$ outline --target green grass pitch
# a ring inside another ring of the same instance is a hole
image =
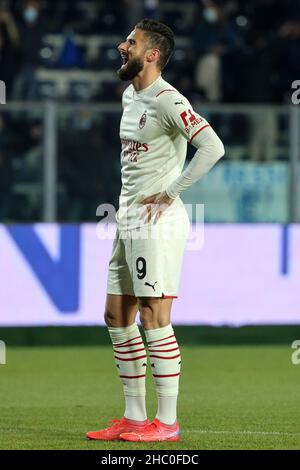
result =
[[[7,365],[0,365],[0,449],[92,449],[97,450],[162,449],[300,449],[300,366],[291,365],[291,346],[245,347],[236,346],[186,347],[182,346],[182,372],[179,403],[179,419],[182,435],[181,441],[176,443],[139,443],[89,441],[85,439],[85,432],[103,427],[109,419],[122,417],[123,399],[110,347],[7,348]],[[148,381],[147,405],[150,419],[155,416],[156,402],[151,375]]]

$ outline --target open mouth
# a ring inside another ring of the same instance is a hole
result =
[[[121,54],[122,61],[122,63],[123,61],[122,66],[126,65],[128,61],[128,58],[125,54]]]

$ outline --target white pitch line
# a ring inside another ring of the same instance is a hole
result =
[[[210,434],[218,434],[249,435],[261,435],[280,436],[300,436],[300,432],[298,433],[278,432],[256,431],[230,431],[202,430],[182,430],[183,434],[185,433],[189,433]]]

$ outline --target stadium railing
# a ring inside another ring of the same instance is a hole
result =
[[[0,151],[7,163],[11,159],[12,184],[9,189],[0,181],[0,193],[10,192],[11,196],[22,200],[22,210],[17,199],[13,202],[11,211],[0,211],[2,222],[39,221],[49,222],[74,220],[79,222],[84,220],[88,204],[107,202],[116,203],[119,186],[119,123],[122,107],[117,103],[72,103],[52,101],[39,102],[12,102],[0,107]],[[202,196],[202,189],[209,205],[207,220],[214,222],[267,222],[294,223],[300,221],[300,213],[298,188],[300,181],[299,165],[300,159],[300,108],[294,105],[211,105],[194,102],[194,108],[208,119],[224,141],[227,155],[208,179],[185,196],[185,202],[195,201],[195,191]],[[223,206],[225,193],[229,190],[229,199],[239,201],[235,208]],[[218,215],[217,205],[222,208],[223,218]],[[192,146],[188,152],[188,160],[193,154]],[[268,211],[272,204],[278,209]],[[86,216],[92,220],[95,213]],[[230,178],[235,179],[235,183],[229,182]],[[81,208],[82,200],[87,202]],[[264,209],[260,214],[259,207]]]

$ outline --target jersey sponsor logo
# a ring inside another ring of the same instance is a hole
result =
[[[139,157],[141,153],[146,152],[150,149],[147,143],[143,143],[136,141],[128,139],[121,139],[122,150],[121,151],[121,159],[122,161],[126,161],[137,162]]]
[[[184,105],[184,104],[183,100],[179,101],[178,101],[173,104],[177,105],[181,104]]]
[[[185,127],[185,131],[188,132],[189,132],[190,129],[195,127],[203,122],[203,119],[194,115],[191,109],[186,110],[188,111],[183,111],[180,115]]]
[[[139,129],[142,129],[145,125],[147,117],[146,112],[147,112],[146,109],[140,119],[139,124]]]

